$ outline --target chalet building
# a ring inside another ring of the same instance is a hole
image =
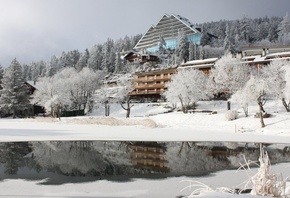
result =
[[[167,90],[166,83],[170,81],[171,77],[175,72],[176,74],[176,68],[169,68],[171,69],[159,70],[155,70],[144,72],[138,72],[134,74],[133,81],[134,85],[133,86],[134,90],[131,92],[129,94],[132,99],[134,99],[139,102],[155,102],[160,99],[161,99],[161,94],[165,91]]]
[[[151,26],[138,42],[134,48],[134,50],[138,51],[142,51],[150,54],[159,51],[159,45],[161,38],[165,41],[167,49],[175,49],[178,44],[178,32],[182,29],[185,33],[187,37],[188,41],[199,45],[201,38],[202,34],[200,29],[195,27],[189,20],[182,16],[173,14],[169,15],[168,14],[164,14],[157,24]]]
[[[242,48],[242,61],[250,66],[254,66],[258,68],[270,64],[271,61],[276,60],[286,60],[290,61],[290,45],[286,46],[274,46],[262,47],[256,46],[246,47]]]
[[[41,83],[34,81],[27,81],[24,83],[28,90],[28,94],[31,95],[41,86]],[[31,108],[32,108],[31,110],[33,113],[33,115],[44,114],[45,114],[45,108],[39,105],[35,104],[33,104]]]
[[[290,50],[290,45],[283,45],[279,46],[246,46],[242,47],[242,57],[246,57],[255,56],[259,55],[264,56],[268,54],[278,53],[285,52],[289,52]]]
[[[210,70],[214,67],[215,64],[218,59],[219,58],[208,58],[210,59],[197,60],[193,60],[185,62],[187,63],[183,63],[178,67],[178,71],[180,69],[185,69],[190,68],[197,69],[204,72],[204,73],[208,75]]]
[[[149,62],[155,64],[159,62],[158,56],[150,54],[145,54],[137,52],[134,52],[132,51],[130,52],[124,56],[124,58],[127,62],[132,63],[136,63],[143,64]]]

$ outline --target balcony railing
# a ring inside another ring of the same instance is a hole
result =
[[[147,84],[143,85],[145,84],[141,85],[134,85],[134,88],[139,89],[146,89],[150,88],[148,89],[152,88],[150,89],[155,88],[164,88],[165,86],[165,84],[160,84],[162,83],[158,84],[148,84],[150,85]]]
[[[133,91],[128,94],[131,95],[139,95],[154,94],[160,94],[164,92],[165,91],[157,90],[144,90],[140,91]]]
[[[133,79],[133,82],[146,82],[161,81],[168,81],[172,78],[169,76],[165,76],[161,77],[150,77],[144,78],[146,77],[138,78]]]

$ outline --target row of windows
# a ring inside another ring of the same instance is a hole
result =
[[[200,44],[201,36],[202,35],[198,33],[196,34],[188,35],[187,37],[188,41],[194,43],[198,45]],[[165,40],[166,44],[166,48],[169,49],[176,49],[176,48],[178,44],[178,42],[177,38],[173,38],[175,39],[169,39]],[[157,52],[159,49],[159,43],[157,43],[157,45],[146,49],[147,52],[152,53]]]

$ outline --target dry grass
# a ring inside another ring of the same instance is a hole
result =
[[[94,124],[98,125],[117,126],[142,126],[150,128],[154,128],[159,126],[152,120],[148,118],[140,120],[139,118],[138,120],[132,119],[121,119],[110,117],[88,117],[80,118],[64,119],[58,120],[57,118],[45,117],[37,117],[35,120],[39,122],[63,122],[71,124]]]

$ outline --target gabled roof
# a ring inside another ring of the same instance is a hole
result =
[[[30,86],[35,88],[37,90],[42,87],[42,83],[35,81],[26,81],[26,83],[30,85]]]
[[[199,33],[197,29],[189,20],[182,16],[173,14],[169,15],[168,14],[164,14],[157,24],[155,26],[153,25],[149,28],[139,41],[134,48],[135,49],[139,49],[144,48],[151,47],[157,44],[159,40],[160,35],[162,35],[165,39],[176,38],[178,34],[178,29],[183,29],[187,35]]]

